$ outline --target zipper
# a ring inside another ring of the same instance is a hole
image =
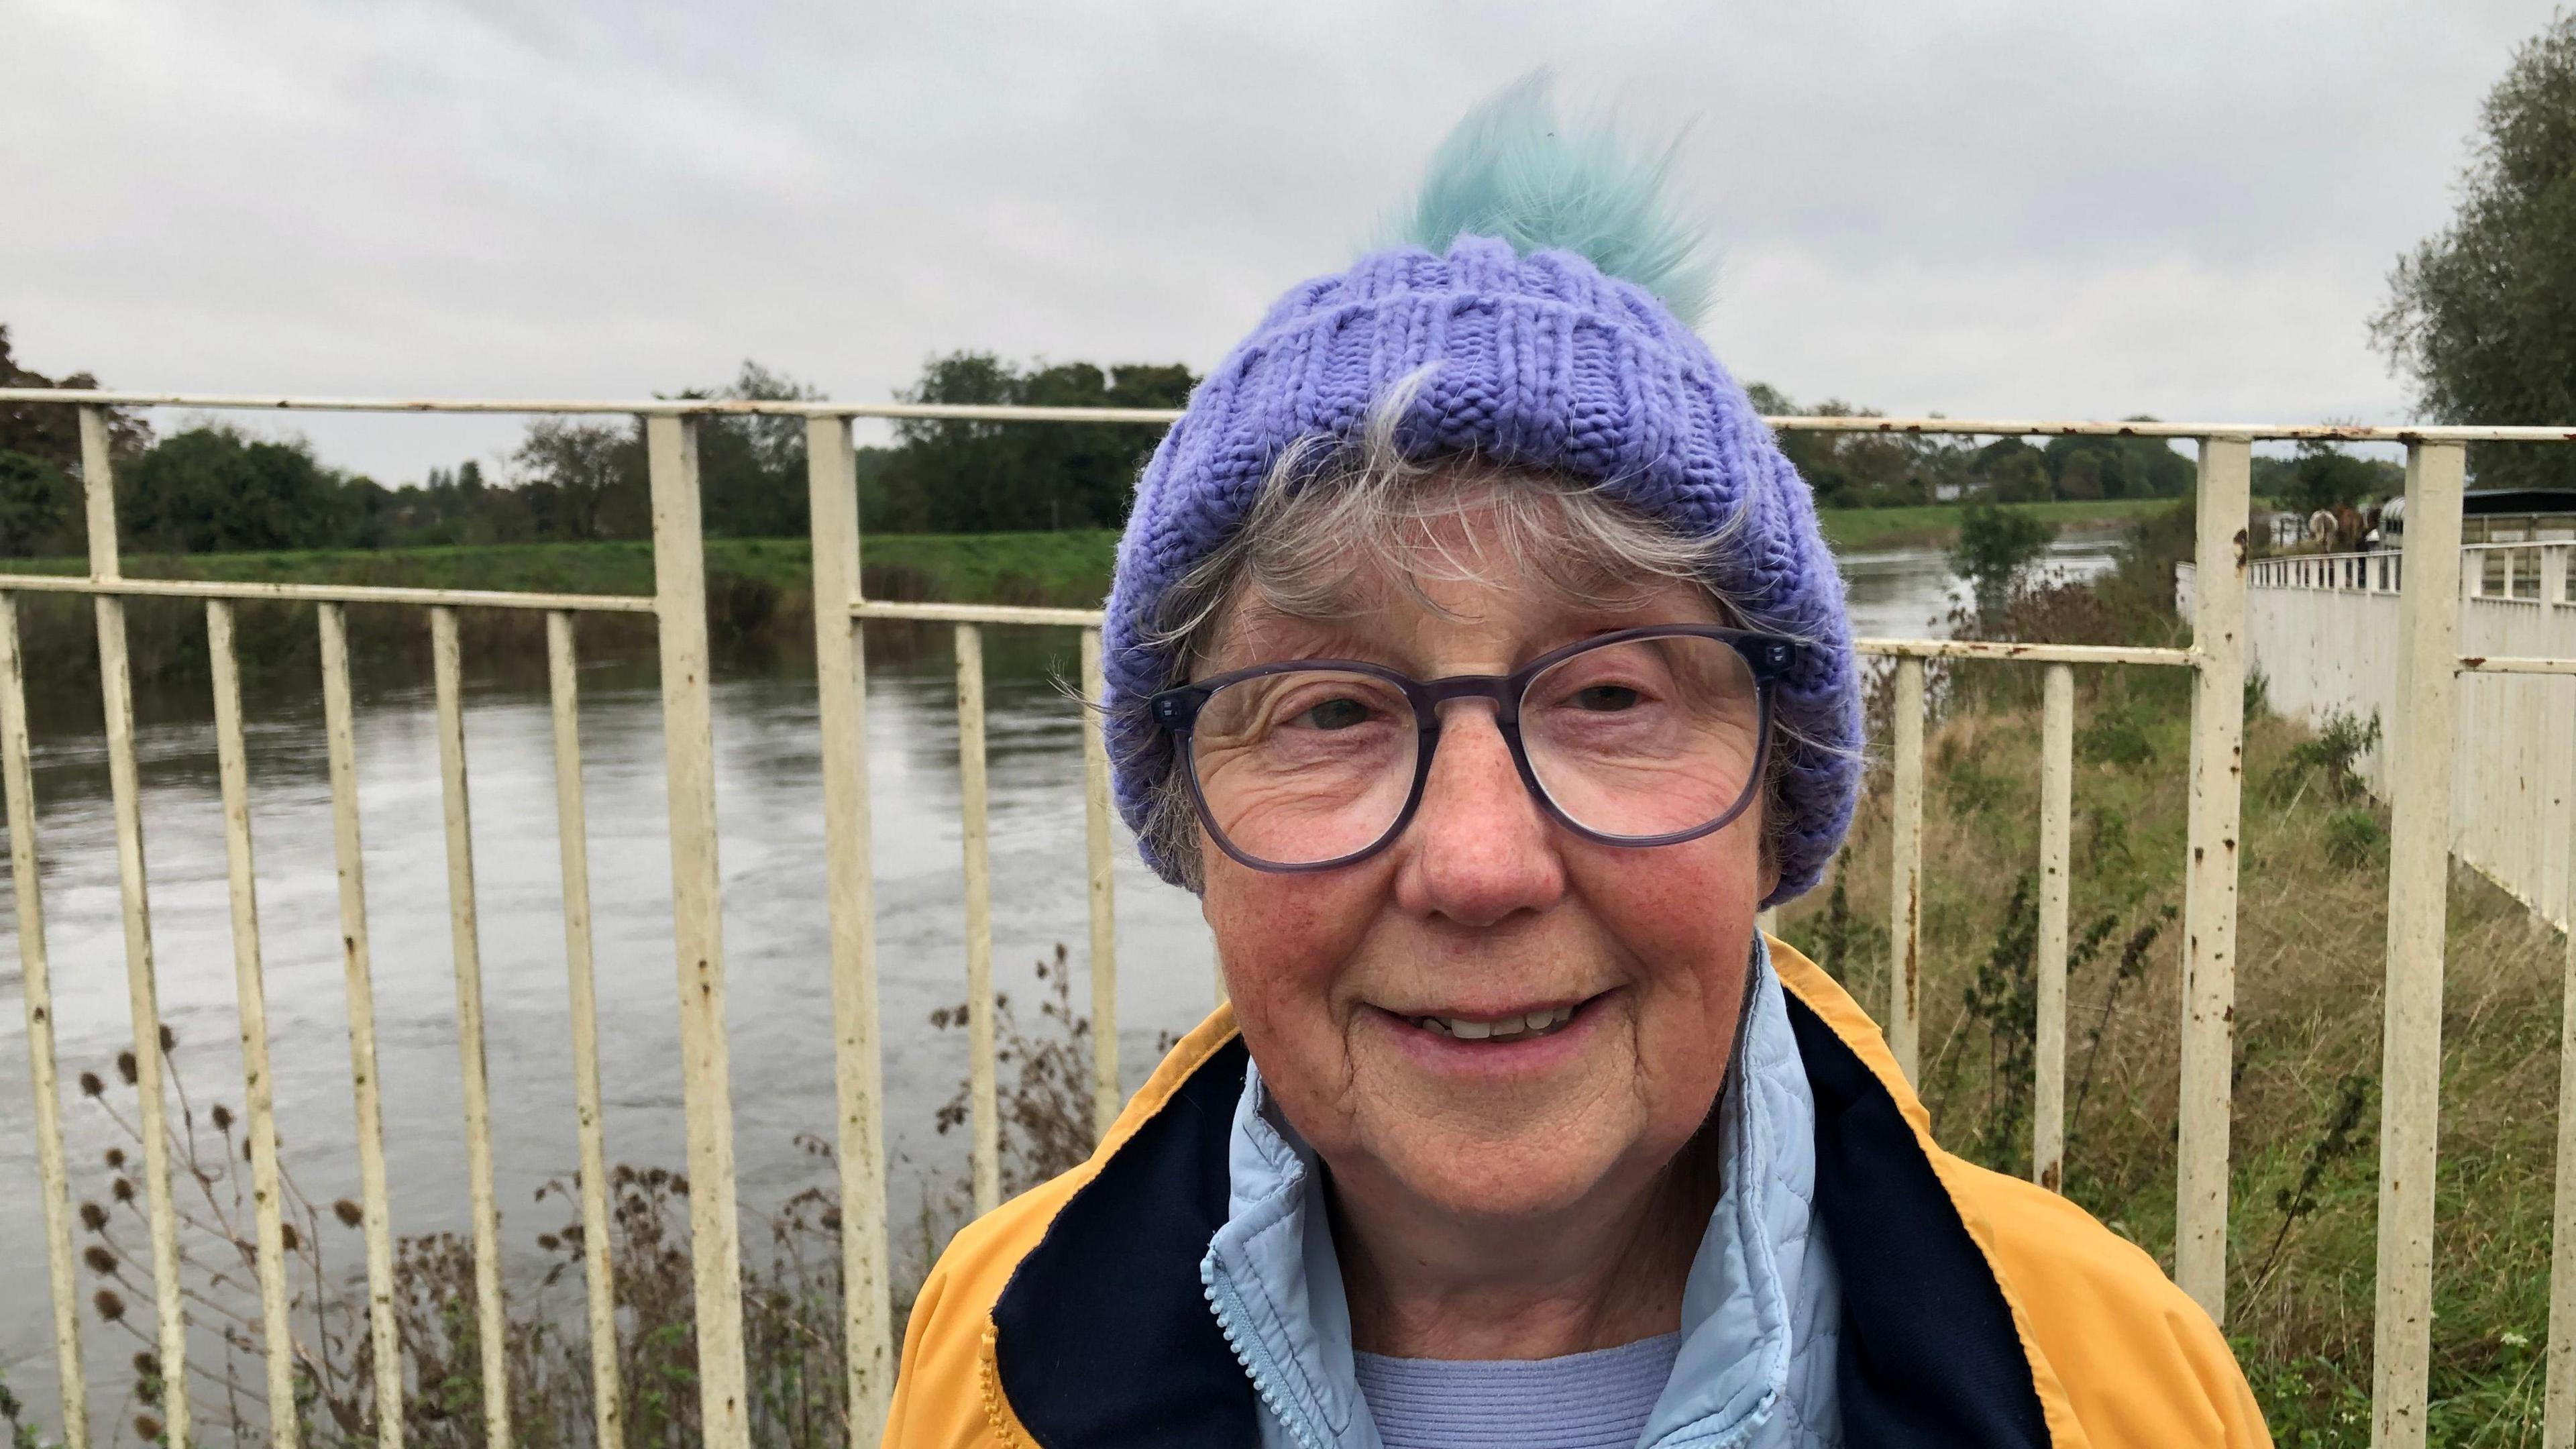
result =
[[[997,1326],[988,1321],[982,1330],[978,1355],[978,1384],[987,1423],[995,1441],[1009,1449],[1021,1449],[1027,1442],[1013,1430],[998,1380]]]
[[[1276,1369],[1267,1350],[1256,1337],[1237,1332],[1238,1318],[1245,1312],[1238,1293],[1229,1282],[1220,1286],[1218,1269],[1213,1253],[1201,1265],[1203,1292],[1228,1347],[1252,1383],[1263,1404],[1303,1449],[1334,1449],[1333,1442],[1311,1434],[1304,1415],[1283,1399],[1276,1387]]]

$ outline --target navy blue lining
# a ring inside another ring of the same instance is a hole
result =
[[[1045,1448],[1251,1446],[1259,1437],[1253,1390],[1206,1304],[1198,1265],[1229,1211],[1228,1141],[1249,1058],[1238,1038],[1217,1050],[1058,1213],[1044,1237],[1016,1269],[994,1309],[998,1368],[1004,1392],[1022,1423]]]
[[[1838,1388],[1845,1436],[1855,1446],[2046,1446],[2051,1441],[2031,1368],[1997,1280],[1894,1101],[1860,1060],[1820,1018],[1791,993],[1788,1013],[1816,1101],[1818,1186],[1815,1203],[1839,1263],[1843,1302]]]

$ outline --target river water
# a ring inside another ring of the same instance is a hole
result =
[[[737,1150],[742,1199],[755,1208],[832,1178],[799,1134],[831,1140],[835,1116],[817,727],[811,672],[718,664],[714,729]],[[498,1196],[514,1258],[571,1214],[532,1195],[576,1163],[549,710],[544,693],[475,677],[468,663],[467,732]],[[899,1258],[925,1193],[963,1183],[966,1135],[931,1130],[967,1070],[963,1031],[933,1029],[930,1013],[964,999],[953,661],[938,652],[870,665],[869,736],[891,1193]],[[357,735],[389,1180],[397,1234],[463,1230],[468,1207],[434,708],[425,681],[361,703]],[[659,692],[649,661],[609,661],[585,669],[581,699],[606,1139],[612,1162],[684,1163]],[[278,1121],[288,1169],[316,1203],[356,1194],[354,1133],[327,776],[318,696],[277,688],[247,702],[252,804]],[[1053,680],[1075,672],[1071,631],[996,631],[987,686],[996,981],[1034,1021],[1034,964],[1061,942],[1073,948],[1077,1008],[1087,1010],[1085,884],[1078,717]],[[106,1202],[113,1175],[102,1155],[128,1138],[70,1083],[94,1070],[130,1121],[132,1096],[113,1066],[131,1036],[103,739],[81,734],[38,739],[33,760],[74,1198]],[[226,873],[210,714],[145,727],[138,738],[161,1012],[180,1040],[174,1063],[203,1124],[213,1101],[241,1101]],[[0,1362],[13,1388],[52,1423],[53,1374],[15,934],[0,931]],[[1213,1002],[1213,955],[1193,900],[1144,870],[1122,832],[1117,879],[1121,1059],[1130,1089],[1152,1068],[1160,1041],[1190,1028]],[[1937,551],[1906,550],[1845,556],[1856,633],[1882,636],[1938,634],[1960,592]],[[133,1341],[84,1312],[93,1384],[120,1383]],[[2105,541],[2061,541],[2051,564],[2077,578],[2107,566]],[[326,1245],[335,1273],[360,1262],[355,1233]],[[45,689],[46,661],[29,660],[30,691]],[[126,1295],[148,1320],[148,1285]]]

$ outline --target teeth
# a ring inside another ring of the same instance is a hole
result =
[[[1548,1033],[1570,1022],[1576,1008],[1569,1006],[1552,1010],[1531,1012],[1522,1016],[1494,1021],[1481,1021],[1433,1016],[1413,1018],[1414,1024],[1427,1031],[1461,1040],[1517,1041],[1532,1035]]]

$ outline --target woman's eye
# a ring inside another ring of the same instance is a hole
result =
[[[1576,691],[1571,700],[1576,708],[1596,712],[1622,711],[1632,708],[1640,701],[1639,692],[1633,687],[1614,684],[1595,684]]]
[[[1362,701],[1344,697],[1324,701],[1301,712],[1297,717],[1298,723],[1307,727],[1324,730],[1348,729],[1367,722],[1370,712]]]

